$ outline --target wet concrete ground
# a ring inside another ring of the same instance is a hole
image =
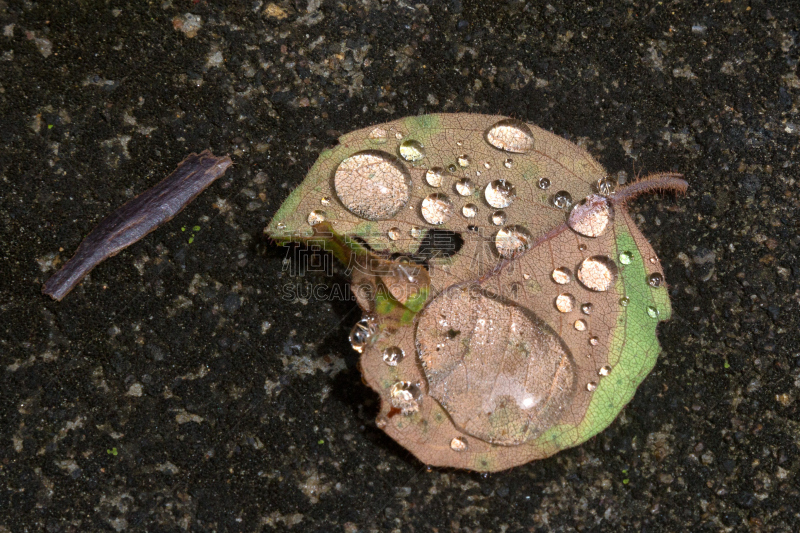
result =
[[[800,395],[798,181],[800,23],[790,2],[530,4],[519,2],[283,2],[213,3],[202,1],[42,3],[0,0],[0,229],[0,325],[0,531],[620,531],[795,531],[800,529]],[[282,264],[286,251],[265,241],[261,230],[323,149],[346,131],[408,115],[455,111],[507,114],[539,125],[586,147],[611,172],[683,171],[691,185],[687,196],[638,198],[631,210],[663,261],[675,316],[659,329],[664,355],[618,419],[598,437],[554,457],[487,477],[460,471],[428,470],[375,427],[376,397],[361,382],[347,334],[360,315],[354,304],[297,293],[297,282],[333,287],[344,278],[291,278]],[[60,304],[40,295],[41,285],[104,215],[166,176],[187,154],[207,148],[232,155],[235,166],[173,221],[102,265]]]

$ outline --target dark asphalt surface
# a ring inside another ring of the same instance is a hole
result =
[[[800,139],[800,22],[796,3],[729,0],[725,2],[523,2],[279,1],[39,2],[0,0],[0,532],[37,531],[780,531],[800,531],[800,314],[798,143]],[[283,262],[286,251],[265,240],[261,230],[323,149],[344,132],[408,115],[453,112],[502,113],[540,125],[585,147],[612,172],[682,171],[691,185],[687,196],[638,198],[630,208],[662,260],[672,296],[675,317],[659,329],[664,354],[628,406],[610,428],[583,445],[545,460],[486,477],[466,472],[427,469],[375,427],[376,398],[362,382],[346,336],[360,314],[353,303],[306,297],[285,301],[286,285],[343,283],[343,278],[290,278]],[[102,265],[60,304],[40,294],[42,284],[107,213],[168,175],[187,154],[207,149],[233,157],[234,166],[175,219]]]

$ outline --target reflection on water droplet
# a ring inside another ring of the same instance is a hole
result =
[[[592,256],[583,260],[578,268],[577,275],[580,282],[587,288],[591,290],[600,292],[609,290],[615,281],[617,272],[616,266],[607,256]]]
[[[446,195],[438,193],[434,193],[429,195],[423,200],[421,210],[422,216],[428,223],[436,225],[444,224],[451,217],[452,205]]]
[[[511,158],[507,158],[504,162],[503,164],[505,168],[512,168],[512,166],[513,162]]]
[[[472,218],[476,216],[477,214],[477,206],[474,204],[467,204],[462,207],[462,213],[464,217],[468,218]]]
[[[650,286],[655,288],[660,287],[663,281],[663,277],[660,273],[656,272],[650,275],[648,279],[648,283]]]
[[[551,185],[551,183],[549,179],[545,177],[541,177],[538,181],[538,187],[543,190],[544,190],[548,189]]]
[[[499,208],[503,208],[508,207],[512,203],[516,196],[516,191],[514,186],[509,182],[503,179],[499,179],[493,181],[486,186],[485,191],[485,196],[486,200],[492,207]]]
[[[364,317],[353,326],[349,338],[353,349],[359,353],[363,353],[364,348],[367,346],[374,335],[377,331],[378,327],[377,323],[373,317]]]
[[[614,193],[616,185],[612,177],[604,177],[599,179],[598,179],[595,185],[597,192],[602,195],[607,196]]]
[[[572,197],[568,192],[564,191],[559,191],[554,195],[552,200],[553,204],[556,208],[565,210],[569,209],[572,204]]]
[[[400,144],[399,151],[400,156],[406,161],[413,162],[419,161],[425,157],[425,149],[421,143],[412,139],[407,139]]]
[[[597,237],[603,234],[607,228],[613,216],[613,209],[609,201],[605,198],[596,194],[592,194],[587,197],[585,201],[576,206],[570,213],[568,220],[568,224],[573,230],[582,235],[589,237]]]
[[[455,188],[459,195],[464,196],[468,196],[472,194],[474,190],[474,185],[472,181],[467,178],[463,178],[456,183]]]
[[[330,205],[331,201],[331,198],[328,196],[323,196],[321,199],[321,204],[324,206],[326,206]]]
[[[524,122],[513,119],[504,119],[492,126],[485,134],[488,143],[498,149],[515,153],[524,153],[528,152],[534,148],[534,141],[533,134],[528,126]]]
[[[573,310],[575,303],[575,299],[573,295],[569,293],[561,293],[556,297],[555,301],[555,305],[558,311],[565,313],[571,312]]]
[[[629,305],[630,299],[627,297],[622,297],[619,301],[620,305],[624,307],[626,307]]]
[[[376,127],[369,133],[368,137],[373,143],[378,144],[383,144],[387,141],[388,135],[387,131],[380,127]]]
[[[384,362],[389,366],[396,366],[403,360],[404,356],[404,352],[401,347],[393,346],[384,349],[382,358]]]
[[[510,226],[500,229],[495,238],[495,245],[498,252],[502,257],[509,258],[513,257],[525,251],[530,247],[532,238],[526,229],[520,226]]]
[[[314,210],[309,213],[307,220],[308,224],[312,226],[319,224],[326,220],[326,215],[324,211],[318,210]]]
[[[457,157],[457,163],[458,163],[460,167],[465,168],[469,166],[470,162],[470,158],[467,154],[463,154]]]
[[[597,338],[599,337],[593,336],[589,338],[589,344],[593,346],[597,346],[599,343],[599,339]]]
[[[422,237],[423,233],[423,229],[417,226],[412,226],[410,230],[410,234],[413,238],[417,239]]]
[[[589,382],[586,387],[587,391],[593,392],[592,391],[596,390],[597,387],[597,383],[593,382]]]
[[[462,437],[455,437],[450,441],[450,446],[453,451],[460,452],[467,450],[467,440]]]
[[[454,164],[450,164],[449,166],[448,164],[447,170],[451,173],[455,173],[457,169],[457,168]]]
[[[582,312],[587,315],[590,315],[594,306],[590,303],[584,303],[581,307]]]
[[[647,309],[648,316],[652,318],[658,318],[659,314],[658,310],[654,307],[652,306],[648,306]]]
[[[339,198],[347,209],[357,216],[371,220],[381,220],[393,217],[408,201],[410,196],[410,179],[403,165],[388,153],[377,151],[365,151],[356,153],[342,161],[336,170],[334,177],[334,187]]]
[[[564,267],[560,267],[553,270],[552,275],[553,280],[557,283],[562,285],[568,283],[572,280],[572,276],[571,272],[568,268]]]
[[[418,385],[405,381],[401,381],[396,383],[391,387],[390,394],[392,406],[401,410],[402,415],[409,415],[419,410],[419,404],[421,397],[421,391]]]
[[[626,251],[619,254],[619,260],[621,264],[627,265],[631,263],[632,259],[632,254]]]
[[[608,376],[612,370],[611,366],[606,365],[599,369],[598,374],[601,376]]]
[[[501,210],[492,213],[491,217],[491,222],[495,225],[500,226],[505,224],[507,220],[507,216],[505,212]]]
[[[584,331],[587,329],[587,325],[586,321],[582,319],[579,319],[574,322],[574,328],[578,331]]]
[[[442,179],[443,169],[440,167],[434,167],[427,170],[425,177],[427,184],[433,187],[440,187],[442,184]]]
[[[396,227],[392,227],[387,233],[388,237],[392,240],[396,240],[400,238],[400,229]]]

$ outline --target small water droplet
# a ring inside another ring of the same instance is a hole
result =
[[[579,319],[574,322],[574,329],[578,331],[584,331],[587,329],[587,325],[586,321],[582,319]]]
[[[463,178],[456,183],[455,188],[459,195],[464,196],[468,196],[472,194],[474,190],[474,185],[472,181],[467,178]]]
[[[622,297],[619,301],[620,305],[624,307],[627,307],[629,304],[630,303],[630,299],[627,297]]]
[[[359,353],[363,353],[364,348],[367,346],[374,335],[377,331],[378,327],[377,323],[373,317],[363,317],[360,321],[355,324],[352,329],[350,335],[350,340],[352,348]]]
[[[604,233],[612,220],[613,214],[613,209],[609,201],[605,198],[596,194],[592,194],[576,206],[570,213],[568,220],[569,227],[576,232],[584,236],[591,237],[598,237]]]
[[[463,206],[462,211],[463,216],[467,218],[474,218],[477,214],[477,205],[469,203]]]
[[[457,157],[457,163],[458,163],[460,167],[465,168],[469,166],[470,162],[470,158],[467,154],[463,154]]]
[[[583,260],[577,270],[577,276],[580,282],[587,288],[591,290],[600,292],[609,290],[615,281],[617,273],[616,266],[607,256],[592,256]]]
[[[530,233],[524,228],[520,226],[507,226],[498,231],[495,238],[495,245],[498,252],[502,257],[509,258],[513,257],[525,251],[530,247],[532,240]]]
[[[423,233],[423,228],[421,228],[417,226],[412,226],[410,229],[410,233],[411,237],[417,239],[422,237]]]
[[[477,226],[473,225],[468,225],[467,227],[468,231],[476,233],[480,230],[479,229]]]
[[[589,338],[589,344],[593,346],[597,346],[599,343],[599,339],[597,338],[599,337],[593,336]]]
[[[395,137],[397,140],[401,140],[403,138],[403,134],[401,132],[397,132],[395,133]]]
[[[312,226],[322,223],[326,220],[326,212],[319,210],[314,210],[309,213],[307,220],[308,224]]]
[[[419,410],[419,403],[421,396],[421,391],[418,385],[405,381],[401,381],[394,384],[390,390],[390,396],[393,407],[401,410],[402,415],[409,415]]]
[[[323,196],[321,199],[321,204],[324,206],[329,206],[331,202],[331,198],[328,196]]]
[[[401,234],[400,229],[396,227],[393,227],[387,232],[388,238],[394,241],[399,239]]]
[[[504,167],[509,169],[512,168],[513,162],[511,158],[507,158],[503,163]]]
[[[426,183],[432,187],[441,187],[443,179],[443,169],[440,167],[434,167],[427,170],[425,177]]]
[[[460,140],[456,142],[456,145],[459,147],[463,146],[463,141],[460,141]]]
[[[663,277],[660,273],[656,272],[651,274],[650,275],[648,279],[648,283],[650,286],[655,288],[660,287],[663,281]]]
[[[531,275],[529,274],[523,274],[522,277],[522,279],[529,280],[527,279],[531,279]]]
[[[593,382],[589,382],[586,386],[587,391],[591,391],[589,392],[595,391],[597,387],[597,383]]]
[[[412,139],[407,139],[400,144],[399,151],[400,156],[405,160],[411,162],[421,161],[426,155],[425,149],[420,142]]]
[[[629,252],[625,251],[619,254],[619,260],[621,264],[627,265],[631,263],[632,259],[632,254]]]
[[[386,130],[380,127],[375,127],[370,133],[368,137],[373,143],[378,144],[383,144],[387,142],[388,134]]]
[[[516,196],[516,189],[511,183],[503,179],[499,179],[493,181],[486,186],[485,191],[485,196],[487,203],[493,207],[498,208],[503,208],[508,207],[512,203]]]
[[[658,261],[659,260],[655,257],[650,257],[649,260],[651,264],[656,264]]]
[[[498,149],[515,153],[524,153],[528,152],[534,148],[534,139],[533,134],[527,124],[521,121],[514,119],[504,119],[493,125],[485,134],[488,143]]]
[[[468,446],[466,438],[461,437],[455,437],[450,441],[450,446],[453,451],[460,452],[466,451]]]
[[[345,207],[355,215],[370,220],[381,220],[392,218],[401,208],[407,204],[410,197],[411,180],[402,163],[388,153],[372,150],[357,153],[343,160],[336,169],[334,177],[334,185],[336,193]]]
[[[382,358],[384,362],[389,366],[396,366],[403,360],[404,356],[404,352],[401,347],[393,346],[384,349]]]
[[[552,275],[553,280],[557,283],[562,285],[569,283],[572,279],[572,273],[568,268],[564,267],[560,267],[553,270]]]
[[[554,206],[559,209],[567,210],[571,207],[572,203],[572,197],[568,192],[564,191],[558,191],[553,197],[552,201]]]
[[[586,251],[588,248],[586,244],[579,244],[578,248],[580,252],[581,251]]]
[[[604,177],[599,179],[598,179],[595,185],[597,192],[602,195],[607,196],[613,194],[616,188],[616,184],[612,177]]]
[[[492,213],[491,217],[491,222],[495,225],[500,226],[505,224],[507,220],[507,216],[505,212],[501,210]]]
[[[488,162],[484,162],[483,167],[488,170],[491,169],[491,164]]]
[[[582,312],[586,315],[590,315],[593,309],[593,304],[589,303],[584,303],[581,307]]]
[[[380,429],[384,429],[388,424],[388,420],[385,416],[381,415],[376,418],[376,426]]]
[[[648,316],[652,318],[658,318],[659,314],[658,310],[654,307],[652,306],[648,306],[647,309]]]
[[[601,367],[597,373],[601,376],[608,376],[612,370],[611,366],[606,365],[606,366]]]
[[[286,224],[282,222],[279,222],[276,227],[278,228],[276,229],[284,229],[286,228]]]
[[[448,164],[447,170],[451,173],[455,173],[457,170],[457,166],[456,168],[455,164],[451,164],[449,166]]]
[[[429,195],[423,200],[421,210],[422,216],[428,223],[436,225],[444,224],[451,216],[452,204],[445,194],[434,193]]]
[[[548,189],[551,185],[551,183],[549,179],[545,177],[541,177],[538,181],[538,187],[543,190],[544,190]]]
[[[565,313],[571,312],[573,310],[575,303],[575,299],[573,295],[569,293],[561,293],[556,297],[555,301],[555,305],[558,311]]]

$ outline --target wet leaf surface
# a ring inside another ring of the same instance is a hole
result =
[[[658,257],[625,211],[625,202],[637,195],[657,190],[684,192],[687,183],[674,174],[654,175],[617,190],[603,168],[584,150],[540,128],[507,117],[469,114],[439,114],[407,118],[343,135],[337,146],[322,153],[302,185],[289,196],[266,230],[277,240],[323,239],[331,251],[351,268],[354,291],[365,314],[350,339],[360,354],[364,380],[382,396],[377,425],[427,464],[485,471],[504,470],[579,444],[608,427],[653,367],[660,350],[655,328],[672,313]]]

